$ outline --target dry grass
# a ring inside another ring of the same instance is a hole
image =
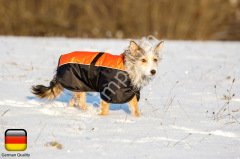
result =
[[[233,40],[240,40],[240,4],[239,0],[147,0],[103,0],[99,1],[95,0],[0,0],[0,34],[5,35],[22,35],[45,36],[59,36],[82,37],[105,37],[124,38],[128,37],[135,38],[150,34],[154,35],[160,38],[175,39],[191,39],[204,40],[208,39]]]
[[[222,106],[220,106],[219,110],[217,112],[213,112],[213,116],[215,120],[219,121],[220,120],[224,120],[228,119],[226,124],[240,124],[239,117],[238,119],[240,110],[239,107],[235,106],[233,105],[235,104],[231,104],[234,97],[235,97],[235,93],[231,92],[233,91],[233,86],[235,82],[235,78],[234,77],[231,81],[231,85],[230,86],[226,91],[228,93],[223,94],[223,97],[220,99],[224,101],[224,102]],[[215,87],[214,85],[215,91],[216,99],[218,99],[217,88],[216,84]],[[232,78],[229,76],[225,79],[229,80]]]
[[[60,143],[56,141],[52,141],[45,144],[46,147],[52,147],[60,150],[63,149],[62,143],[61,145]]]

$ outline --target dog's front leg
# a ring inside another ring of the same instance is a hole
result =
[[[130,100],[132,101],[129,101],[129,106],[131,110],[132,115],[136,117],[140,116],[140,113],[138,107],[138,103],[136,95]]]
[[[108,115],[109,113],[109,106],[110,104],[102,100],[101,101],[101,107],[100,105],[101,109],[99,115]]]

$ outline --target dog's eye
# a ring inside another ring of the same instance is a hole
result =
[[[141,59],[142,62],[145,63],[148,61],[145,59]]]
[[[156,62],[159,60],[155,58],[154,57],[153,61]]]

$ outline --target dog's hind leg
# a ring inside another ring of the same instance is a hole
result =
[[[129,106],[131,110],[132,115],[137,117],[141,115],[140,114],[138,107],[138,103],[137,98],[135,95],[131,100],[130,102],[129,100]]]
[[[86,97],[86,93],[84,92],[77,92],[76,94],[75,92],[76,100],[76,105],[81,109],[85,111],[87,110]]]
[[[69,102],[69,106],[74,107],[76,102],[76,96],[74,92],[73,95],[73,96]]]
[[[79,105],[80,103],[79,107],[83,110],[86,111],[87,110],[86,97],[86,92],[81,92],[80,95],[80,100]]]
[[[86,97],[86,93],[84,92],[74,92],[73,97],[70,101],[69,104],[71,106],[77,106],[83,110],[85,110],[83,111],[87,110]]]
[[[99,114],[100,115],[108,115],[109,113],[109,108],[110,104],[102,100],[101,101],[101,110]]]

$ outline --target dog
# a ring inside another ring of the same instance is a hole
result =
[[[141,39],[139,43],[132,40],[126,50],[121,55],[114,55],[102,52],[89,52],[77,51],[62,55],[59,59],[57,70],[55,75],[49,86],[37,85],[32,87],[32,93],[41,98],[45,98],[51,100],[59,96],[64,89],[67,89],[74,92],[72,98],[69,103],[70,106],[78,106],[83,110],[87,110],[86,97],[86,92],[99,92],[101,98],[100,105],[101,107],[99,115],[105,115],[109,114],[109,107],[110,103],[129,103],[129,105],[132,115],[138,117],[140,114],[138,106],[138,102],[140,98],[140,90],[150,82],[156,75],[159,62],[161,59],[160,52],[164,42],[161,41],[156,44],[152,44],[152,40],[150,37]]]

